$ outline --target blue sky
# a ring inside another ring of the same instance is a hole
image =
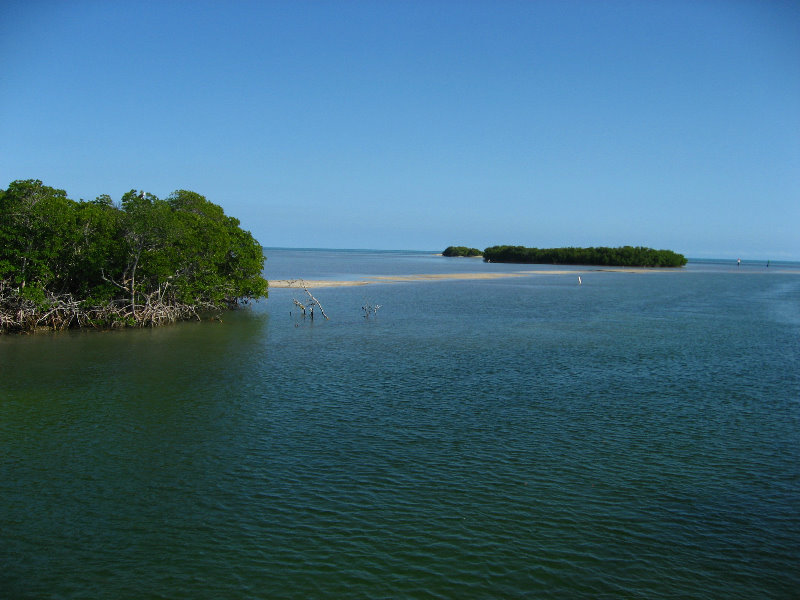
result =
[[[16,179],[38,178],[78,199],[142,189],[164,198],[175,189],[196,190],[237,218],[266,246],[442,250],[446,245],[518,244],[541,247],[633,244],[672,249],[693,257],[800,258],[800,3],[755,1],[505,1],[234,2],[172,1],[146,2],[5,0],[0,8],[0,187]]]

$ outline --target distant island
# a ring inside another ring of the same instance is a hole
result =
[[[682,255],[669,250],[655,250],[650,248],[626,246],[613,248],[603,247],[578,248],[572,247],[544,249],[515,246],[493,246],[483,250],[484,261],[491,262],[541,264],[640,267],[681,267],[687,263],[687,259]]]
[[[194,192],[179,189],[165,199],[133,190],[123,195],[118,205],[106,194],[91,201],[69,200],[65,191],[45,186],[38,180],[13,181],[6,190],[0,190],[0,333],[14,331],[24,332],[44,328],[54,330],[79,327],[106,328],[154,326],[224,310],[266,295],[268,282],[262,277],[264,257],[261,245],[219,206]]]
[[[450,257],[479,257],[484,254],[481,250],[464,246],[448,246],[442,253],[443,256]]]

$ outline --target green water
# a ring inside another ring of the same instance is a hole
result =
[[[316,290],[332,321],[303,322],[290,314],[292,290],[273,290],[269,300],[225,317],[224,323],[189,323],[153,330],[0,337],[0,597],[5,598],[794,598],[800,588],[800,280],[795,272],[742,274],[715,269],[656,274],[584,273],[582,287],[570,276],[551,275],[499,280],[393,284]],[[337,272],[367,272],[374,259],[332,255]],[[364,319],[359,309],[366,300],[383,305],[376,318]],[[412,255],[419,272],[433,272],[443,264]],[[403,257],[387,256],[384,271],[410,268]]]

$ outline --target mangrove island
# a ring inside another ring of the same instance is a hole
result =
[[[242,229],[238,220],[225,215],[223,209],[194,191],[178,190],[165,199],[131,189],[115,204],[107,194],[90,201],[68,199],[66,191],[45,186],[38,180],[17,180],[0,192],[0,332],[36,330],[42,328],[57,330],[77,327],[108,328],[154,326],[224,310],[267,295],[267,282],[262,276],[264,257],[262,247],[249,232]]]
[[[482,251],[476,248],[471,248],[464,246],[448,246],[442,253],[443,256],[450,257],[479,257],[483,255]]]
[[[544,249],[515,246],[493,246],[483,250],[484,261],[491,262],[541,264],[641,267],[683,267],[688,261],[683,255],[669,250],[655,250],[650,248],[626,246],[613,248],[603,247],[578,248],[572,247]]]

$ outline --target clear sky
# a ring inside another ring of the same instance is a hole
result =
[[[18,179],[40,179],[78,199],[142,189],[164,198],[175,189],[190,189],[221,205],[265,246],[441,250],[448,245],[517,244],[542,247],[632,244],[672,249],[693,257],[800,259],[800,1],[551,1],[387,0],[311,2],[3,0],[0,9],[0,187]]]

